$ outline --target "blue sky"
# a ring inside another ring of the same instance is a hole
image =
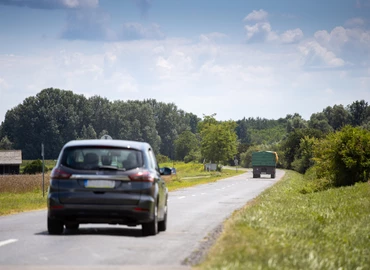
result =
[[[354,101],[364,99],[370,102],[370,0],[235,0],[229,1],[155,0],[0,0],[0,122],[4,120],[6,111],[22,103],[25,98],[35,95],[43,89],[51,87],[69,90],[87,97],[98,95],[114,100],[141,100],[151,98],[164,102],[173,102],[181,109],[199,116],[216,113],[219,120],[238,120],[244,117],[261,117],[276,119],[297,112],[308,120],[312,113],[320,112],[327,106],[338,104],[348,105]]]

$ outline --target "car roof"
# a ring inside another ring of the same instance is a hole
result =
[[[110,140],[96,139],[92,139],[90,140],[74,140],[69,142],[65,144],[63,148],[71,147],[84,146],[103,146],[114,147],[127,148],[131,148],[143,151],[146,150],[151,149],[151,147],[148,143],[144,142],[133,141],[125,140]]]

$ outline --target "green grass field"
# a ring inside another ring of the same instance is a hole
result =
[[[319,192],[309,193],[302,192],[308,183],[300,174],[288,171],[283,179],[241,210],[234,213],[231,219],[225,222],[222,235],[211,249],[205,261],[195,269],[336,269],[370,269],[370,183],[362,183],[350,187],[334,188]]]

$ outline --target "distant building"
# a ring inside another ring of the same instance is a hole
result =
[[[20,170],[20,166],[22,162],[22,151],[20,150],[0,150],[0,175],[11,174],[19,174]]]

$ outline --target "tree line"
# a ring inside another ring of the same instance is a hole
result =
[[[296,170],[302,174],[314,167],[316,175],[328,175],[328,168],[334,170],[336,166],[348,168],[362,168],[358,179],[365,179],[370,171],[370,161],[365,158],[370,151],[366,136],[370,133],[370,107],[365,100],[356,101],[346,106],[340,105],[328,106],[320,112],[312,114],[309,120],[305,120],[297,113],[276,120],[261,118],[246,118],[236,121],[217,121],[215,114],[201,118],[194,114],[185,112],[172,103],[165,103],[150,99],[142,101],[110,101],[99,96],[89,98],[75,94],[71,91],[49,88],[42,91],[35,96],[27,98],[20,104],[7,112],[4,121],[0,126],[0,149],[22,149],[24,159],[39,159],[41,142],[45,144],[45,159],[56,159],[60,150],[67,141],[77,139],[95,139],[109,133],[114,139],[145,141],[151,143],[159,158],[186,161],[211,162],[234,165],[235,157],[243,167],[250,167],[252,152],[262,150],[270,150],[277,151],[279,155],[279,167]],[[338,163],[334,164],[326,162],[332,156]],[[358,138],[354,141],[348,138],[354,133]],[[340,147],[346,148],[348,152],[340,151]],[[331,153],[332,148],[337,149],[338,153]],[[355,158],[354,152],[363,154]]]
[[[36,159],[40,157],[41,142],[45,145],[45,159],[56,159],[62,146],[68,141],[78,139],[96,139],[108,134],[115,139],[122,139],[149,142],[157,152],[174,159],[175,157],[174,142],[181,133],[185,131],[196,133],[200,118],[194,114],[185,112],[172,103],[164,103],[151,99],[140,101],[111,101],[98,95],[88,98],[82,95],[75,94],[71,91],[50,88],[43,90],[35,96],[26,98],[23,102],[6,113],[4,122],[0,125],[0,148],[22,149],[23,159]]]

